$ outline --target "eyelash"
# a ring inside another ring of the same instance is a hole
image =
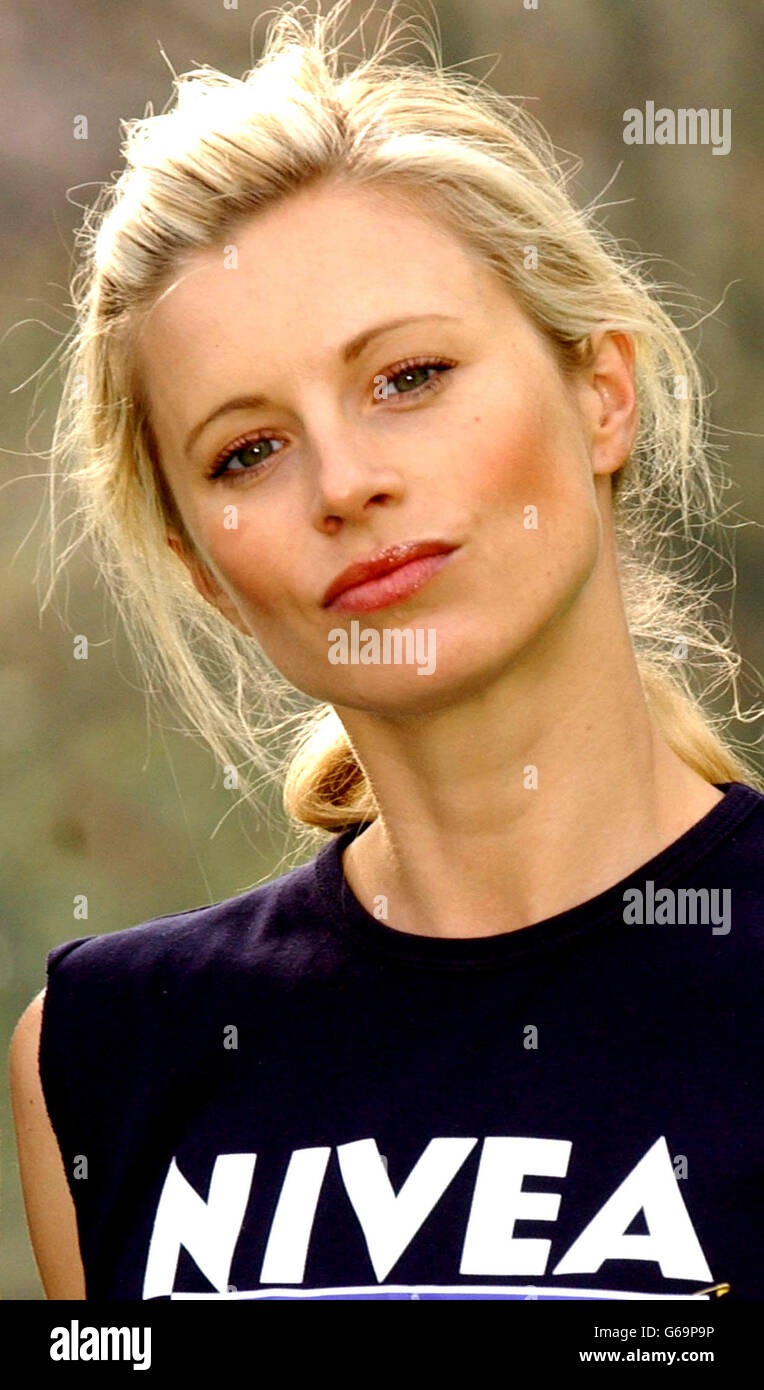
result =
[[[252,432],[236,440],[215,458],[206,475],[212,482],[224,477],[227,481],[236,482],[247,476],[261,472],[273,459],[269,458],[252,466],[227,473],[226,468],[230,460],[240,451],[257,443],[263,439],[274,439],[278,437],[262,430]],[[401,397],[419,399],[429,391],[437,391],[443,387],[442,375],[456,365],[454,360],[436,357],[409,358],[382,374],[388,382],[393,381],[397,376],[420,367],[430,367],[437,369],[436,373],[420,386],[400,394]],[[396,400],[398,396],[394,393],[385,400]]]

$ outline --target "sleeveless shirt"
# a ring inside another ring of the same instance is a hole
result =
[[[64,941],[49,952],[39,1060],[43,1091],[74,1201],[88,1299],[434,1299],[710,1297],[709,1287],[727,1282],[730,1298],[764,1298],[764,795],[738,782],[719,784],[725,795],[698,823],[629,877],[566,911],[513,931],[486,921],[487,935],[457,938],[404,932],[365,909],[343,877],[342,853],[362,824],[331,838],[308,863],[236,896],[109,933]]]

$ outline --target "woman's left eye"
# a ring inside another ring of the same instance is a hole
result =
[[[394,399],[402,395],[417,396],[428,390],[437,390],[442,386],[441,375],[455,367],[455,362],[446,359],[430,358],[411,359],[397,365],[386,373],[381,373],[374,378],[374,398],[378,400]],[[428,371],[435,374],[428,377]],[[400,390],[398,383],[403,383]]]

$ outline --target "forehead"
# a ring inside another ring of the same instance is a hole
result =
[[[293,344],[305,338],[330,348],[363,327],[368,316],[381,318],[432,311],[479,315],[486,303],[490,274],[446,228],[440,227],[424,206],[417,207],[415,193],[332,187],[297,192],[239,224],[218,246],[189,253],[143,319],[137,342],[144,362],[164,347],[182,345],[184,354],[208,356],[211,348],[230,337],[236,342],[246,330],[250,352],[269,348],[262,336],[267,329],[273,351],[275,334]]]

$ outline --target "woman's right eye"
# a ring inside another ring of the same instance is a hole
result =
[[[270,454],[256,460],[254,465],[237,469],[229,469],[227,464],[239,454],[252,453],[262,445],[268,444],[277,446],[275,452],[284,446],[284,441],[263,432],[246,435],[226,447],[225,451],[215,459],[207,476],[214,479],[224,476],[228,479],[235,480],[249,474],[260,472],[270,460]]]

